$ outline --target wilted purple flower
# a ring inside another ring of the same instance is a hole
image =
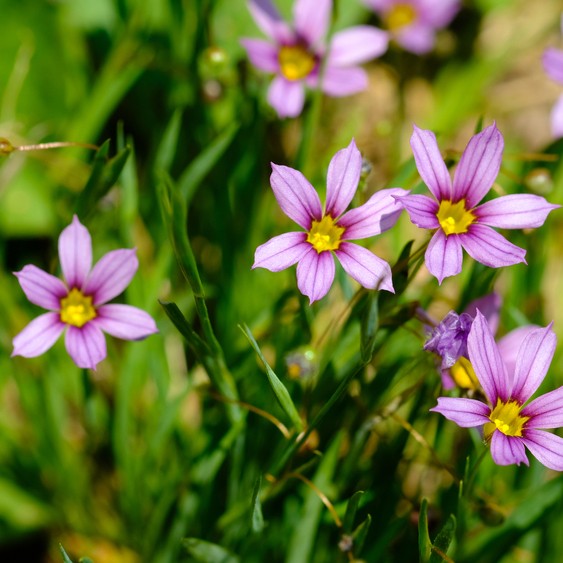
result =
[[[549,48],[545,50],[543,57],[543,65],[546,72],[553,81],[563,85],[563,50],[553,48]],[[552,133],[556,138],[563,137],[563,95],[561,95],[552,110],[551,116]],[[563,34],[563,15],[561,21],[561,28]]]
[[[449,24],[459,10],[461,1],[456,0],[363,0],[365,4],[380,16],[392,36],[403,48],[416,54],[423,54],[431,50],[434,46],[436,30],[443,28]]]
[[[441,283],[444,278],[458,274],[462,266],[462,247],[471,257],[487,266],[495,268],[525,262],[525,250],[511,243],[490,227],[510,229],[534,228],[542,225],[550,211],[561,206],[550,204],[543,197],[531,194],[515,194],[503,196],[478,205],[491,188],[499,172],[504,144],[502,136],[494,124],[472,137],[462,155],[454,174],[453,183],[439,151],[434,133],[414,126],[411,144],[419,174],[430,190],[435,199],[422,195],[407,195],[399,199],[407,211],[412,222],[420,228],[437,229],[430,242],[425,255],[425,261],[429,271]]]
[[[424,345],[424,350],[434,352],[442,358],[442,369],[451,368],[458,360],[461,356],[467,356],[467,338],[474,318],[466,313],[459,315],[454,311],[450,311],[438,325],[437,325]]]
[[[65,344],[68,353],[79,367],[95,369],[96,365],[106,357],[106,342],[102,331],[124,340],[140,340],[158,331],[154,321],[146,312],[135,307],[119,304],[105,304],[122,292],[128,286],[138,267],[138,262],[135,249],[121,249],[108,252],[92,267],[92,248],[90,234],[75,215],[72,223],[61,232],[58,243],[60,263],[65,282],[32,265],[28,265],[15,274],[27,298],[33,303],[50,311],[36,318],[13,339],[13,356],[35,357],[50,349],[66,327]]]
[[[305,85],[314,89],[319,88],[329,96],[338,97],[347,96],[364,90],[368,83],[365,71],[359,65],[383,54],[387,50],[388,38],[386,33],[371,26],[357,26],[336,33],[332,36],[329,46],[324,45],[332,11],[332,0],[296,0],[293,9],[294,23],[292,27],[284,21],[270,0],[249,0],[249,9],[256,23],[272,42],[256,39],[245,39],[241,41],[253,65],[262,71],[276,74],[268,90],[268,102],[277,112],[280,117],[295,117],[301,113],[305,97]]]
[[[484,426],[484,439],[491,444],[491,452],[493,459],[498,465],[529,464],[525,451],[525,446],[546,467],[563,472],[563,439],[543,430],[563,426],[563,386],[526,404],[543,381],[554,354],[557,339],[550,326],[531,331],[523,341],[518,351],[515,367],[509,368],[505,363],[484,316],[478,311],[468,338],[468,348],[469,358],[489,404],[474,399],[439,397],[437,406],[429,410],[440,413],[462,427]]]
[[[291,232],[274,237],[256,249],[253,268],[260,267],[276,272],[288,268],[297,262],[297,281],[300,292],[309,297],[311,303],[324,297],[331,287],[335,275],[334,253],[347,273],[360,284],[369,289],[384,289],[393,292],[391,272],[389,264],[366,249],[347,241],[375,236],[387,230],[395,224],[402,209],[393,197],[409,193],[401,188],[392,188],[378,191],[363,205],[344,213],[354,196],[360,177],[362,162],[361,155],[353,139],[348,147],[337,152],[330,162],[327,180],[327,199],[324,213],[318,195],[314,188],[300,172],[289,167],[272,164],[271,185],[278,203],[285,214],[303,228],[306,232]]]

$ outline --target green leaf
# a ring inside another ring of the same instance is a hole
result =
[[[186,538],[181,542],[193,560],[200,563],[239,563],[240,559],[229,551],[221,546],[213,543],[201,540],[197,538]]]
[[[264,528],[264,520],[262,512],[260,497],[261,483],[261,475],[256,481],[253,492],[251,504],[252,512],[252,516],[251,520],[252,530],[256,533],[260,533]]]
[[[76,205],[76,213],[81,219],[92,212],[95,206],[100,199],[105,196],[118,179],[124,167],[131,149],[127,146],[110,159],[107,159],[109,148],[109,139],[100,148],[94,158],[92,171],[89,179],[79,196]]]
[[[177,109],[172,116],[162,136],[155,158],[154,170],[161,171],[159,170],[168,171],[173,161],[177,146],[178,146],[178,139],[181,128],[182,120],[182,109]]]
[[[427,499],[423,498],[421,504],[418,525],[418,533],[419,555],[421,561],[426,562],[430,560],[432,546],[428,531],[428,503]]]
[[[350,498],[347,504],[345,515],[343,521],[343,533],[351,533],[352,529],[354,523],[359,502],[365,491],[357,491]]]
[[[62,544],[59,543],[59,549],[61,552],[63,558],[63,562],[66,563],[73,563],[72,561],[69,557],[62,545]]]
[[[278,402],[281,407],[293,423],[297,430],[301,431],[303,427],[301,419],[288,391],[284,384],[280,380],[269,365],[261,351],[248,326],[244,325],[238,325],[263,363],[266,369],[266,373],[270,384]]]
[[[404,246],[396,262],[392,267],[393,279],[393,283],[395,291],[395,296],[399,296],[404,292],[408,285],[409,277],[409,260],[411,253],[414,240],[410,240]]]
[[[361,356],[362,362],[368,363],[372,358],[375,346],[375,339],[379,324],[379,310],[378,303],[379,292],[375,291],[369,291],[367,297],[367,304],[362,313],[361,332]]]
[[[444,559],[440,554],[446,554],[454,537],[456,529],[456,517],[451,513],[448,519],[436,537],[433,543],[433,550],[430,559],[430,563],[441,563]]]
[[[355,556],[358,556],[362,549],[364,544],[367,537],[368,532],[371,525],[371,516],[369,513],[366,518],[354,531],[352,535],[354,540],[353,547]]]
[[[198,355],[200,358],[211,353],[207,345],[193,329],[175,303],[171,302],[158,301],[161,305],[169,318],[176,328],[184,338],[194,353]]]

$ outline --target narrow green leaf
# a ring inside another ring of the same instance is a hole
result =
[[[205,355],[209,355],[210,351],[207,345],[193,329],[175,303],[171,302],[158,301],[171,321],[179,332],[184,338],[192,350],[200,359]]]
[[[238,325],[265,366],[268,379],[277,400],[281,407],[293,423],[297,430],[301,431],[303,427],[301,419],[288,391],[284,384],[279,379],[266,360],[261,351],[248,326],[244,325]]]
[[[69,557],[62,545],[62,544],[59,543],[59,549],[61,552],[63,558],[63,562],[66,563],[73,563],[72,561]]]
[[[432,546],[428,530],[428,502],[426,498],[423,498],[421,504],[419,515],[418,528],[419,557],[422,562],[426,562],[430,560]]]
[[[355,556],[358,556],[362,549],[364,544],[367,537],[368,532],[371,525],[371,516],[369,513],[366,518],[354,531],[352,535],[354,540],[353,545],[354,552]]]
[[[357,491],[350,498],[347,504],[345,515],[343,521],[343,533],[347,534],[351,533],[354,523],[359,502],[365,491]]]
[[[434,540],[432,553],[430,557],[430,563],[441,563],[444,559],[440,554],[446,554],[454,537],[456,528],[456,517],[451,513],[448,519]]]
[[[173,161],[178,143],[178,139],[181,128],[182,120],[182,109],[177,109],[173,114],[162,136],[155,158],[154,170],[161,170],[168,171]]]
[[[221,546],[213,543],[201,540],[197,538],[186,538],[181,542],[193,560],[199,563],[239,563],[240,559],[229,551]]]
[[[253,492],[251,504],[252,512],[252,516],[251,520],[252,530],[256,533],[261,533],[264,527],[264,521],[262,511],[260,498],[261,484],[261,475],[256,481]]]
[[[372,358],[375,346],[375,338],[379,325],[379,304],[378,300],[379,292],[373,291],[369,291],[367,297],[367,304],[362,314],[361,333],[361,356],[362,362],[368,363]]]
[[[395,291],[395,296],[399,296],[404,292],[408,285],[409,275],[409,260],[411,253],[414,240],[411,240],[406,243],[401,252],[396,262],[392,267],[393,279],[393,283]]]
[[[239,123],[233,123],[215,138],[190,164],[183,172],[178,180],[179,191],[187,205],[190,202],[204,178],[214,167],[223,155],[231,143],[239,127]]]

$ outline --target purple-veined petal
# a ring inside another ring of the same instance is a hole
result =
[[[17,277],[21,287],[30,302],[45,309],[56,311],[60,309],[60,300],[69,293],[63,282],[59,279],[32,265],[27,265],[19,272],[13,273]]]
[[[403,197],[397,198],[409,215],[411,222],[419,228],[428,229],[433,229],[441,227],[437,217],[439,206],[437,202],[428,196],[415,194],[411,194]]]
[[[496,291],[488,294],[469,303],[464,312],[474,318],[478,309],[486,319],[493,334],[496,334],[498,328],[500,312],[500,308],[502,303],[502,298]]]
[[[433,48],[435,41],[435,33],[433,29],[425,25],[415,23],[400,29],[395,32],[395,39],[403,48],[418,55],[422,55],[428,52]]]
[[[303,39],[311,46],[321,42],[324,38],[328,30],[332,9],[332,0],[295,0],[293,13],[294,15],[294,26],[299,37]]]
[[[515,371],[517,358],[519,350],[525,338],[527,337],[529,333],[542,327],[536,325],[529,325],[520,327],[511,331],[497,341],[497,345],[508,374],[512,376]]]
[[[268,90],[267,98],[268,102],[276,111],[280,118],[291,117],[295,117],[299,115],[303,109],[305,98],[305,89],[302,81],[292,81],[286,80],[282,75],[276,75],[272,81]]]
[[[65,328],[65,324],[61,322],[59,314],[54,312],[49,312],[38,317],[33,320],[17,335],[13,338],[13,349],[12,356],[18,355],[29,358],[38,356],[52,347]]]
[[[455,201],[465,200],[467,209],[473,209],[492,187],[499,173],[504,145],[504,139],[494,123],[478,134],[473,136],[470,140],[462,155],[454,174],[453,185],[453,195]]]
[[[258,247],[255,252],[255,260],[252,268],[265,268],[271,271],[275,272],[283,270],[297,263],[303,255],[310,250],[311,245],[306,242],[307,234],[300,232],[290,232],[272,238],[268,241]]]
[[[463,247],[473,259],[489,267],[495,268],[512,265],[519,263],[526,263],[525,259],[526,251],[523,249],[511,243],[503,236],[498,233],[488,226],[475,223],[469,226],[468,232],[458,235],[460,241]]]
[[[272,163],[272,173],[270,177],[271,186],[279,206],[286,215],[307,231],[311,228],[311,224],[312,220],[320,221],[322,218],[322,207],[318,194],[302,173],[292,168],[286,166],[278,165]]]
[[[93,296],[93,305],[97,306],[105,303],[123,292],[130,283],[138,268],[138,261],[135,249],[118,249],[107,253],[96,263],[84,285],[83,290],[83,294]]]
[[[558,99],[551,112],[551,123],[552,133],[555,138],[563,137],[563,96],[560,96]]]
[[[397,221],[403,209],[399,199],[409,192],[401,188],[389,188],[378,191],[371,196],[366,203],[345,213],[338,221],[338,225],[347,228],[343,236],[347,240],[355,240],[375,236],[384,232],[393,227]]]
[[[522,404],[526,402],[538,388],[543,381],[546,375],[554,355],[556,346],[556,337],[552,329],[552,322],[549,326],[530,332],[523,342],[517,357],[512,390],[511,397],[516,399]]]
[[[456,384],[452,378],[450,374],[450,372],[449,368],[445,368],[447,369],[441,369],[441,375],[442,387],[446,390],[450,390],[455,388]]]
[[[420,176],[431,192],[439,202],[452,199],[452,189],[451,179],[447,168],[438,147],[435,135],[432,131],[421,129],[414,125],[410,143],[413,153],[416,165]]]
[[[557,471],[563,471],[563,438],[548,432],[540,430],[526,430],[522,439],[524,443],[535,457],[545,466],[550,469]]]
[[[563,50],[552,48],[547,48],[544,52],[542,60],[545,71],[551,79],[563,85]]]
[[[146,338],[150,335],[158,332],[154,319],[146,312],[136,307],[120,304],[110,304],[99,307],[97,311],[98,316],[90,322],[94,324],[103,331],[115,337],[126,340],[138,340]]]
[[[332,38],[328,58],[329,65],[338,67],[341,66],[350,66],[360,64],[371,60],[382,55],[387,50],[389,38],[387,33],[372,26],[363,25],[354,27],[335,33]]]
[[[386,290],[394,293],[391,270],[389,264],[384,260],[378,257],[368,250],[355,244],[351,243],[343,242],[335,253],[346,272],[361,285],[366,288],[371,289]]]
[[[327,177],[327,197],[325,214],[329,215],[333,218],[339,217],[346,209],[352,200],[356,192],[360,178],[362,163],[361,153],[357,148],[353,138],[349,145],[344,149],[339,150],[332,158],[329,165]]]
[[[368,85],[368,78],[366,73],[362,68],[354,66],[345,68],[333,66],[327,64],[324,73],[320,87],[325,94],[334,97],[342,97],[352,95],[362,91],[366,89]]]
[[[528,466],[529,462],[526,455],[523,440],[519,437],[508,436],[497,430],[492,433],[491,446],[491,454],[495,463],[502,466],[523,463]]]
[[[254,20],[263,33],[277,42],[283,44],[293,39],[293,34],[285,21],[281,17],[278,11],[270,0],[249,0],[248,4],[249,10]]]
[[[474,209],[474,213],[477,217],[479,222],[493,227],[513,229],[535,228],[543,225],[549,213],[554,209],[561,207],[560,205],[551,204],[544,198],[540,196],[532,194],[514,194],[505,196],[488,201]]]
[[[520,414],[531,419],[525,423],[526,429],[542,429],[557,428],[563,426],[563,385],[557,389],[538,397],[523,408]]]
[[[73,218],[72,223],[61,232],[58,242],[58,249],[62,272],[69,289],[76,288],[81,289],[89,273],[92,263],[92,252],[91,237],[87,229],[80,222],[76,214]]]
[[[246,50],[250,62],[257,68],[262,71],[275,73],[279,71],[278,47],[264,40],[258,39],[242,39],[241,43]]]
[[[301,293],[310,298],[310,304],[324,297],[328,292],[333,282],[335,273],[335,268],[334,259],[330,251],[326,251],[319,253],[312,247],[300,260],[297,267],[297,279],[298,287]]]
[[[469,359],[486,396],[493,407],[496,405],[498,397],[504,402],[508,399],[510,391],[510,384],[501,355],[487,321],[480,311],[477,311],[476,316],[472,324],[467,341]]]
[[[433,236],[425,253],[425,261],[427,268],[432,275],[438,279],[440,285],[444,278],[456,275],[461,271],[462,265],[462,247],[457,235],[446,236],[442,230],[438,230]]]
[[[87,368],[95,370],[97,364],[107,356],[105,338],[100,328],[90,321],[82,327],[68,326],[65,338],[65,345],[68,353],[77,366],[81,368]]]
[[[474,427],[483,425],[490,422],[489,416],[491,412],[490,408],[485,404],[478,400],[463,398],[438,397],[438,405],[430,410],[432,412],[438,412],[461,427]]]

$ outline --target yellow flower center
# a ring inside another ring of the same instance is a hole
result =
[[[394,31],[410,24],[416,19],[417,15],[416,11],[412,5],[408,4],[397,4],[388,13],[385,18],[386,25],[389,30]]]
[[[480,385],[470,361],[464,357],[460,357],[454,365],[450,369],[450,374],[452,378],[459,387],[467,389],[477,389]]]
[[[521,416],[520,413],[522,406],[515,401],[509,401],[505,403],[498,399],[497,404],[489,416],[491,423],[486,424],[484,430],[484,435],[488,438],[496,428],[504,434],[508,436],[522,436],[522,430],[524,425],[529,419],[529,417]]]
[[[316,60],[313,54],[309,52],[302,45],[295,45],[291,46],[282,46],[279,51],[278,56],[281,72],[286,79],[292,81],[301,80],[310,74],[316,65]]]
[[[83,295],[82,292],[75,288],[73,288],[66,297],[61,299],[60,304],[61,305],[60,316],[61,321],[80,328],[88,322],[97,316],[96,310],[92,304],[92,297]]]
[[[332,218],[328,214],[322,218],[321,222],[313,220],[312,225],[307,236],[307,240],[315,249],[319,253],[329,250],[337,250],[339,247],[342,241],[341,237],[345,230],[344,227],[337,226]]]
[[[465,199],[455,203],[445,200],[440,203],[439,209],[436,215],[441,227],[446,235],[455,234],[459,234],[467,232],[470,225],[475,222],[476,217],[471,211],[466,209],[465,204]]]

